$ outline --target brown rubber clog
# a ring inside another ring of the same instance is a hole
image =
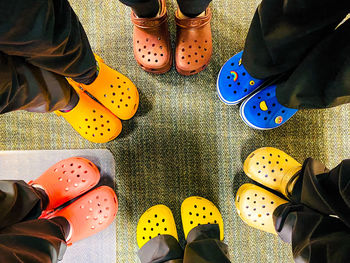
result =
[[[172,56],[170,38],[167,21],[166,0],[161,0],[161,11],[159,15],[153,18],[138,18],[133,11],[131,17],[134,25],[133,42],[135,59],[138,63],[145,71],[158,74],[164,73],[170,70],[172,63]]]
[[[210,21],[212,16],[210,8],[207,8],[204,16],[193,18],[180,18],[179,14],[179,10],[177,10],[175,16],[177,27],[177,33],[175,57],[176,68],[179,73],[183,75],[194,75],[205,69],[209,63],[212,55],[212,37]]]

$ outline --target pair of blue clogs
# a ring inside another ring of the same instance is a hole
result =
[[[243,102],[240,108],[240,115],[245,123],[252,128],[264,130],[276,128],[288,121],[297,111],[297,109],[288,108],[282,105],[277,101],[276,94],[276,85],[271,85],[261,89],[261,87],[265,81],[263,80],[253,78],[245,69],[241,62],[243,51],[235,55],[224,64],[219,74],[217,82],[217,89],[220,99],[227,104],[234,105]]]

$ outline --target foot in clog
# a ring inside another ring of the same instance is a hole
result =
[[[288,108],[282,105],[277,101],[276,92],[276,85],[272,85],[258,91],[243,102],[240,108],[240,114],[243,121],[249,126],[255,129],[266,130],[276,128],[282,125],[288,121],[298,110],[294,109]]]
[[[59,111],[55,111],[56,114],[65,118],[71,125],[81,136],[90,141],[96,143],[105,143],[110,141],[116,138],[120,133],[122,129],[122,125],[120,119],[119,119],[107,109],[97,102],[91,98],[85,93],[73,84],[73,86],[78,94],[79,100],[75,107],[71,110],[67,112]],[[72,83],[71,81],[68,82]]]
[[[62,209],[57,211],[50,215],[49,219],[57,217],[64,217],[69,222],[70,230],[67,240],[68,246],[80,240],[84,239],[101,231],[109,226],[113,221],[117,213],[118,207],[117,197],[112,188],[105,186],[101,186],[89,192],[71,204]]]
[[[179,9],[176,11],[175,16],[177,27],[177,32],[175,56],[176,70],[183,75],[194,75],[205,69],[209,63],[212,55],[212,35],[210,22],[212,15],[210,8],[207,8],[204,15],[200,15],[194,18],[184,17]]]
[[[139,101],[139,94],[137,89],[133,83],[125,76],[106,65],[102,59],[96,55],[95,56],[98,66],[98,74],[96,79],[89,85],[78,83],[70,79],[69,82],[76,90],[81,89],[89,93],[94,97],[105,107],[117,117],[123,120],[127,120],[133,117],[138,109]]]
[[[217,90],[219,97],[224,103],[232,105],[238,104],[255,91],[266,81],[258,79],[253,77],[249,74],[245,68],[242,63],[242,57],[243,51],[241,51],[228,60],[222,67],[218,76],[217,83]]]
[[[133,43],[134,55],[137,62],[145,71],[157,74],[161,74],[169,71],[172,65],[172,54],[168,24],[168,19],[167,15],[166,2],[165,0],[160,0],[160,12],[156,17],[150,18],[141,18],[136,16],[136,15],[133,11],[131,17],[134,25],[133,34]]]
[[[273,213],[277,207],[283,204],[289,202],[258,186],[251,184],[243,184],[239,189],[236,195],[235,203],[236,209],[238,214],[244,222],[250,226],[270,233],[277,234],[274,227],[273,218]]]
[[[162,235],[169,235],[173,237],[178,241],[178,236],[175,221],[173,215],[171,211],[167,206],[161,205],[157,205],[148,209],[140,218],[137,227],[137,241],[139,248],[142,248],[147,242],[156,237]]]
[[[201,197],[196,196],[192,196],[184,200],[181,206],[181,214],[182,222],[184,233],[186,240],[190,231],[196,227],[200,225],[213,224],[218,224],[220,231],[220,240],[224,240],[224,228],[222,216],[218,209],[213,203],[206,199]]]
[[[45,171],[41,176],[34,180],[28,183],[32,186],[44,190],[48,198],[48,204],[43,214],[45,214],[54,209],[88,191],[98,184],[100,177],[100,173],[97,167],[89,160],[81,157],[70,157],[72,158],[65,159],[55,164]]]
[[[302,165],[290,156],[284,152],[278,149],[271,147],[265,147],[256,150],[250,154],[244,163],[244,167],[243,167],[245,174],[253,180],[273,190],[278,191],[287,197],[291,193],[299,173],[302,167]]]

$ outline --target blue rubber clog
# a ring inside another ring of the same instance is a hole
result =
[[[220,71],[217,81],[217,90],[219,97],[224,103],[232,105],[238,104],[255,91],[263,84],[264,80],[256,79],[251,76],[244,67],[241,62],[243,51],[241,51],[228,60],[223,66]]]
[[[257,92],[251,96],[243,102],[240,108],[240,114],[244,122],[249,126],[256,129],[265,130],[276,128],[282,125],[288,121],[298,110],[285,107],[278,102],[276,96],[276,85],[271,85]]]

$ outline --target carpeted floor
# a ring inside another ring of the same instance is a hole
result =
[[[259,147],[266,146],[278,147],[302,162],[306,157],[312,156],[326,163],[329,167],[333,167],[343,159],[350,157],[350,123],[349,119],[350,105],[325,110],[305,111],[299,112],[283,127],[270,131],[259,131],[248,128],[240,119],[238,106],[225,106],[218,98],[216,92],[216,78],[222,64],[234,54],[242,49],[247,31],[256,7],[260,1],[213,0],[213,17],[214,55],[211,63],[205,71],[193,77],[182,77],[173,69],[167,74],[160,76],[151,75],[141,70],[134,61],[132,47],[132,25],[130,19],[130,10],[116,0],[70,0],[71,4],[80,18],[90,39],[94,51],[101,55],[109,65],[130,77],[138,87],[142,95],[138,114],[133,120],[123,123],[124,129],[121,137],[112,142],[101,145],[91,143],[83,139],[62,119],[53,114],[35,114],[19,112],[4,115],[0,117],[0,150],[100,148],[107,148],[113,152],[116,162],[116,178],[120,209],[117,219],[117,262],[138,262],[135,231],[139,216],[150,206],[161,203],[171,207],[178,225],[178,230],[182,240],[180,209],[181,202],[188,196],[197,195],[210,199],[217,205],[223,214],[225,225],[225,239],[230,249],[232,262],[249,263],[293,262],[290,246],[282,243],[277,237],[250,228],[241,221],[234,209],[234,196],[239,186],[248,180],[242,170],[242,163],[249,153]],[[173,15],[176,5],[174,0],[168,2],[171,32],[174,40],[175,28]]]

